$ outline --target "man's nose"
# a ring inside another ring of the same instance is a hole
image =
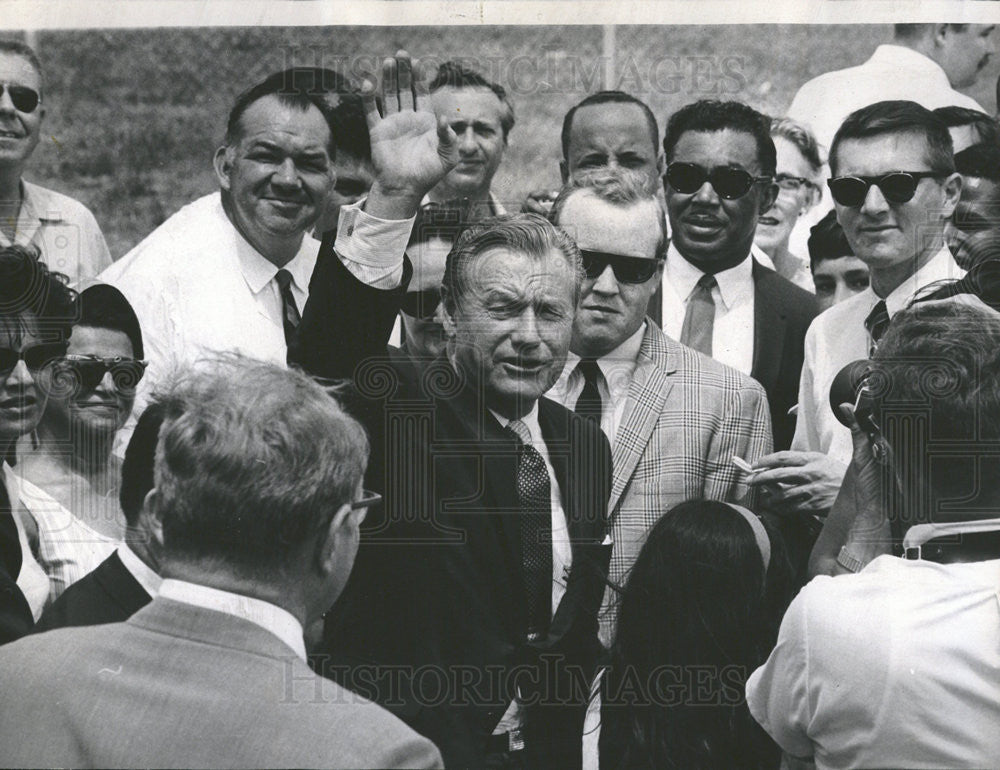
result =
[[[861,206],[862,213],[873,214],[878,214],[887,211],[890,207],[880,188],[873,183],[869,188]]]
[[[614,274],[612,266],[608,264],[594,282],[591,290],[601,294],[615,294],[619,293],[619,287],[617,279]]]
[[[720,200],[714,188],[709,180],[706,180],[694,195],[694,200],[709,205],[718,205]]]
[[[11,99],[9,92],[9,87],[5,82],[2,86],[2,94],[0,94],[0,114],[12,114],[16,113],[16,110]]]
[[[14,368],[6,378],[6,384],[23,387],[27,387],[34,384],[34,377],[22,358],[16,364]]]
[[[272,175],[272,183],[287,187],[299,187],[301,182],[298,171],[293,159],[289,158],[285,158],[277,167]]]
[[[458,147],[460,152],[465,153],[475,153],[478,149],[475,133],[473,128],[469,127],[458,135]]]
[[[538,344],[540,340],[537,317],[533,308],[528,307],[522,312],[519,318],[513,337],[515,344],[521,346],[530,346]]]

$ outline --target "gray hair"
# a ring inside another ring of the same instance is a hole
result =
[[[228,353],[181,374],[169,389],[157,396],[165,414],[157,443],[154,479],[167,553],[183,560],[214,561],[239,574],[258,577],[264,574],[281,574],[300,549],[326,523],[340,506],[351,501],[365,470],[369,448],[364,430],[322,387],[302,373]]]

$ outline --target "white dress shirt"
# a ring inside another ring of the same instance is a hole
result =
[[[140,585],[151,597],[155,597],[158,593],[164,579],[142,561],[126,543],[122,543],[116,551],[124,567]]]
[[[715,306],[715,318],[713,330],[712,357],[747,375],[752,371],[754,350],[754,287],[752,273],[753,256],[750,256],[734,267],[714,274],[718,285],[711,290]],[[671,242],[667,255],[663,284],[662,329],[667,336],[680,341],[688,301],[704,273],[685,259]]]
[[[947,106],[958,106],[985,112],[975,100],[953,89],[944,70],[934,61],[922,54],[905,46],[885,44],[879,46],[868,60],[857,66],[825,73],[805,83],[796,94],[787,112],[789,117],[810,127],[819,143],[828,150],[836,131],[847,116],[858,109],[883,100],[911,100],[931,110]]]
[[[159,596],[165,598],[244,619],[268,631],[288,646],[303,661],[307,660],[302,625],[293,615],[283,608],[263,600],[181,580],[165,579],[160,586]]]
[[[835,305],[816,317],[805,335],[804,360],[800,381],[796,429],[791,448],[795,450],[824,452],[845,465],[850,463],[853,450],[850,430],[838,421],[829,403],[830,387],[836,375],[847,363],[868,358],[871,339],[863,322],[879,300],[873,289],[869,288]],[[958,266],[947,247],[943,247],[926,264],[905,280],[884,299],[890,318],[906,306],[925,287],[942,280],[953,280],[962,277],[965,271]]]
[[[643,322],[637,331],[615,348],[596,362],[603,376],[597,383],[602,402],[601,427],[612,446],[625,409],[628,390],[636,367],[638,355],[647,324]],[[580,359],[580,355],[570,352],[560,377],[545,395],[573,411],[584,387],[584,377],[577,369]]]
[[[21,550],[22,562],[19,573],[14,577],[17,586],[24,596],[32,613],[33,618],[36,622],[47,605],[50,591],[49,578],[35,557],[29,543],[23,518],[31,516],[20,497],[20,484],[9,465],[3,461],[2,466],[3,477],[0,481],[4,484],[11,502],[11,508]]]
[[[68,276],[71,286],[80,288],[90,282],[112,263],[110,252],[96,219],[88,208],[78,201],[61,193],[21,180],[22,201],[16,225],[13,244],[37,247],[40,251],[40,258],[50,269]],[[10,246],[13,242],[0,231],[0,246]]]

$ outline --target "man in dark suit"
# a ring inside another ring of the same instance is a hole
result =
[[[158,559],[151,536],[152,517],[144,504],[145,498],[154,485],[154,460],[159,429],[163,419],[163,406],[154,402],[140,416],[127,448],[121,471],[122,479],[119,500],[127,525],[126,541],[93,571],[69,587],[43,613],[35,627],[36,633],[71,626],[97,625],[124,621],[150,602],[162,581],[158,573]]]
[[[796,404],[806,329],[817,311],[815,297],[753,260],[751,252],[758,217],[772,205],[778,188],[774,182],[776,156],[767,118],[743,103],[703,100],[684,107],[669,118],[663,142],[667,165],[664,187],[672,238],[665,269],[662,329],[667,335],[753,377],[765,387],[770,405],[775,449],[789,448],[796,420],[788,411]]]
[[[233,356],[208,362],[203,370],[184,373],[165,396],[155,471],[156,487],[148,496],[164,581],[152,602],[123,623],[53,630],[0,647],[0,765],[24,767],[442,767],[436,747],[380,707],[311,672],[306,662],[303,628],[323,614],[345,585],[357,550],[361,520],[378,498],[361,489],[368,449],[363,429],[327,392],[303,374]]]
[[[365,531],[356,573],[338,606],[328,616],[320,669],[393,709],[440,746],[448,767],[516,766],[579,767],[584,706],[598,652],[597,617],[611,545],[604,540],[611,467],[609,443],[597,427],[541,395],[557,378],[567,354],[580,284],[580,253],[566,234],[533,214],[495,220],[467,228],[449,255],[442,290],[447,347],[443,356],[428,365],[384,352],[391,321],[405,287],[405,279],[375,287],[358,280],[355,253],[363,252],[371,269],[403,274],[403,252],[420,198],[436,180],[422,168],[445,172],[454,133],[441,123],[438,142],[429,141],[434,123],[421,103],[414,114],[424,127],[424,139],[388,153],[384,125],[400,123],[399,113],[378,121],[373,96],[367,97],[376,180],[364,209],[347,210],[341,222],[337,259],[318,263],[291,360],[319,377],[353,377],[353,407],[367,427],[373,444],[367,484],[385,496],[384,513]],[[381,256],[359,242],[373,228],[380,231]],[[395,227],[394,246],[387,249],[389,227]],[[421,96],[401,89],[404,102]],[[394,92],[386,105],[394,112]]]

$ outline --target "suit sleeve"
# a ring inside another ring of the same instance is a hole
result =
[[[350,379],[358,365],[367,358],[384,354],[395,319],[412,272],[411,264],[404,257],[403,276],[399,286],[391,289],[376,288],[358,279],[345,265],[331,244],[326,243],[319,255],[310,283],[310,292],[295,339],[289,347],[288,364],[300,367],[312,376],[329,379]]]

